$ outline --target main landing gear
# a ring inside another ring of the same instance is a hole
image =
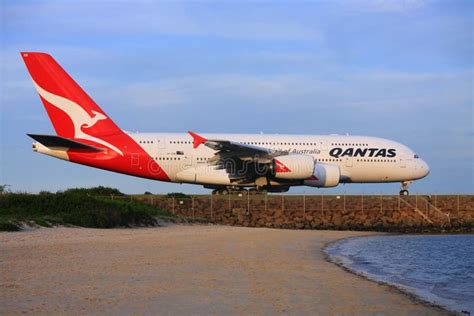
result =
[[[409,195],[408,186],[408,185],[412,183],[412,181],[405,181],[401,182],[401,184],[402,186],[400,192],[400,196],[407,196]]]
[[[239,194],[246,194],[250,191],[245,190],[247,189],[239,188],[234,188],[228,187],[230,188],[223,187],[225,188],[221,188],[213,190],[212,193],[214,195],[220,195]],[[251,192],[250,194],[252,194]]]
[[[259,193],[265,191],[260,191],[255,188],[251,188],[247,189],[243,188],[236,187],[238,188],[227,188],[223,187],[225,188],[214,189],[212,192],[213,195],[227,195],[231,194],[236,195],[240,194],[247,195],[245,194],[255,195]]]

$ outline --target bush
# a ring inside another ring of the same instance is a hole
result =
[[[19,231],[20,229],[20,227],[18,225],[8,221],[0,221],[0,231]]]
[[[111,188],[98,187],[89,189],[69,189],[63,192],[52,193],[48,192],[42,192],[38,195],[22,193],[0,194],[0,223],[32,221],[42,226],[49,226],[53,224],[67,224],[87,227],[104,228],[152,225],[156,224],[156,217],[175,217],[172,214],[142,202],[133,200],[113,200],[108,196],[103,196],[104,192],[113,192],[123,194],[119,191]],[[4,223],[4,227],[11,227]]]
[[[5,185],[0,185],[0,194],[5,194],[10,192],[8,188],[9,185],[3,184]]]
[[[126,195],[118,190],[119,189],[101,186],[97,186],[99,187],[85,188],[74,188],[65,190],[64,193],[74,193],[81,194],[89,196],[108,196],[112,195],[117,196],[124,196]]]
[[[167,197],[182,198],[191,198],[190,196],[180,192],[175,192],[171,193],[169,193],[165,196]]]

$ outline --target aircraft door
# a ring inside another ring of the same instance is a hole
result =
[[[318,142],[318,146],[317,150],[318,149],[321,151],[326,151],[327,149],[327,144],[325,140],[321,140]]]
[[[404,158],[400,158],[400,168],[404,168],[411,167],[413,161],[412,159]]]
[[[186,154],[184,160],[184,166],[187,167],[191,167],[192,165],[193,160],[193,156],[190,154]]]
[[[353,157],[346,156],[344,159],[345,159],[345,166],[348,167],[352,167],[353,165]]]
[[[400,158],[400,168],[406,168],[406,162],[404,158]]]
[[[164,149],[166,146],[166,139],[163,137],[159,137],[157,140],[157,145],[158,149]]]

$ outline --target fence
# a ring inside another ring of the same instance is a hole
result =
[[[202,195],[183,197],[170,197],[150,195],[130,196],[125,198],[135,199],[145,202],[183,217],[203,219],[223,224],[249,226],[257,226],[295,228],[368,229],[398,230],[449,229],[472,229],[474,225],[474,195],[396,196],[388,195],[270,195],[264,194],[252,195],[240,193],[222,196],[214,195]]]

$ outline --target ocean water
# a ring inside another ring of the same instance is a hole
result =
[[[449,310],[474,315],[474,235],[403,235],[401,236],[380,236],[353,238],[339,241],[325,249],[328,255],[348,268],[374,280],[384,282],[416,295],[424,300],[440,305]]]

